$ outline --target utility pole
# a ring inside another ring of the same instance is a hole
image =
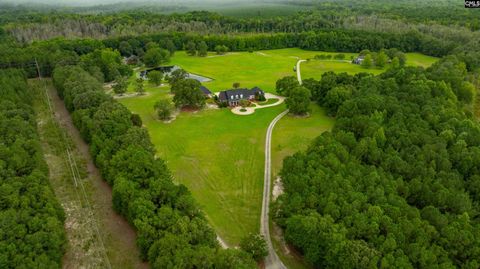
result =
[[[39,66],[36,57],[35,59],[35,63],[38,75],[38,78],[41,79],[41,75]]]

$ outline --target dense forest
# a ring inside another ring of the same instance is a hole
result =
[[[480,264],[480,225],[479,221],[480,183],[479,171],[480,155],[480,124],[472,115],[470,108],[478,90],[468,81],[466,65],[454,56],[447,56],[428,69],[408,67],[392,68],[380,76],[364,74],[354,75],[325,73],[320,80],[309,80],[303,84],[312,91],[313,99],[326,108],[337,120],[334,130],[318,137],[307,151],[298,153],[285,159],[281,175],[286,191],[277,204],[276,220],[285,230],[285,239],[303,251],[307,260],[319,268],[367,268],[379,266],[383,268],[478,268]]]
[[[321,29],[351,29],[362,28],[366,30],[380,30],[384,29],[397,32],[407,29],[438,37],[458,33],[464,35],[468,32],[478,30],[480,26],[480,15],[473,10],[466,9],[456,1],[412,1],[408,0],[398,1],[342,1],[285,1],[284,4],[294,6],[305,6],[304,11],[286,16],[265,16],[257,17],[255,11],[249,16],[235,17],[202,11],[168,14],[168,6],[145,6],[133,5],[128,9],[113,13],[108,11],[108,5],[87,10],[80,8],[67,10],[51,8],[40,12],[32,13],[28,7],[4,5],[0,14],[0,22],[17,40],[27,42],[61,36],[66,37],[99,38],[127,36],[165,32],[189,32],[206,34],[237,33],[294,32],[315,31]],[[117,6],[110,6],[112,11],[116,10]],[[206,2],[205,9],[209,6]]]
[[[215,234],[187,188],[173,183],[171,174],[164,161],[155,157],[155,150],[139,116],[132,113],[103,90],[103,83],[132,75],[132,68],[122,63],[124,58],[134,55],[151,67],[166,62],[177,51],[202,46],[204,51],[249,51],[298,47],[303,49],[336,52],[418,52],[443,58],[428,69],[391,64],[387,71],[377,76],[365,73],[354,75],[327,72],[317,79],[306,79],[300,88],[294,77],[287,78],[297,86],[295,93],[304,105],[298,114],[308,114],[309,97],[337,120],[334,129],[316,138],[308,149],[285,159],[281,175],[285,191],[274,205],[274,220],[283,228],[286,241],[297,249],[314,268],[480,268],[480,125],[476,116],[480,114],[478,93],[480,85],[480,13],[457,6],[457,1],[347,1],[280,1],[285,5],[305,6],[306,10],[286,16],[261,17],[251,16],[225,16],[215,12],[200,11],[166,14],[143,7],[118,11],[112,6],[103,6],[100,12],[94,13],[95,8],[59,9],[48,7],[36,11],[24,6],[0,5],[0,268],[59,268],[66,241],[63,228],[64,214],[48,183],[48,172],[40,148],[26,79],[38,77],[37,63],[41,68],[42,75],[51,77],[84,140],[90,145],[92,156],[103,177],[113,188],[113,206],[137,231],[137,241],[142,257],[154,268],[255,268],[257,264],[250,254],[238,249],[220,249]],[[160,57],[150,64],[148,58]],[[292,108],[292,97],[286,104]]]
[[[96,166],[101,170],[103,176],[113,188],[113,208],[124,216],[137,230],[137,242],[143,259],[149,261],[152,268],[255,268],[256,264],[250,255],[240,250],[230,249],[224,250],[219,247],[215,233],[209,225],[187,188],[173,183],[171,174],[163,160],[155,157],[155,150],[150,140],[147,130],[141,127],[142,123],[139,117],[105,93],[101,83],[93,76],[79,66],[67,66],[56,68],[53,73],[53,80],[60,96],[64,99],[67,109],[71,112],[75,124],[85,141],[89,143]]]
[[[94,13],[83,10],[46,9],[42,11],[35,11],[23,6],[5,6],[0,13],[0,67],[6,68],[15,67],[27,68],[27,74],[32,77],[35,73],[35,59],[46,68],[42,71],[48,76],[57,64],[76,64],[80,56],[104,48],[118,49],[123,56],[135,55],[141,57],[146,52],[148,43],[155,42],[168,51],[183,50],[191,42],[198,44],[205,40],[209,50],[213,51],[218,46],[224,46],[230,51],[247,51],[295,47],[311,50],[346,52],[359,52],[365,49],[377,51],[383,48],[396,48],[404,52],[419,52],[433,56],[443,56],[476,48],[480,38],[477,28],[480,15],[467,9],[457,7],[450,2],[446,1],[433,5],[431,0],[419,5],[406,0],[395,3],[388,1],[369,1],[366,0],[352,3],[323,1],[304,1],[296,4],[315,8],[286,16],[266,17],[234,17],[206,11],[198,11],[168,14],[160,13],[144,8],[129,9],[119,12]],[[286,1],[285,5],[294,4]]]
[[[32,94],[29,90],[24,72],[17,70],[1,70],[0,76],[0,201],[0,268],[61,268],[61,261],[66,243],[65,233],[63,227],[64,213],[50,186],[48,176],[48,168],[45,162],[38,137],[36,121],[32,106]]]

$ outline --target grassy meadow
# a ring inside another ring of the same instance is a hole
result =
[[[254,114],[246,116],[235,115],[228,109],[207,109],[196,112],[181,112],[173,122],[167,123],[157,120],[153,107],[155,102],[164,98],[170,98],[169,86],[155,87],[145,82],[146,95],[118,99],[133,112],[139,114],[148,130],[157,150],[157,155],[165,160],[172,171],[176,182],[184,184],[191,190],[195,198],[200,204],[217,233],[229,244],[236,245],[248,232],[257,232],[259,228],[263,183],[265,130],[273,118],[286,109],[285,104],[273,107],[256,110]],[[308,59],[325,52],[307,51],[296,49],[282,49],[249,53],[245,52],[231,53],[220,57],[210,52],[209,57],[190,57],[184,51],[176,52],[170,63],[181,66],[189,72],[212,78],[214,81],[203,84],[215,92],[230,88],[234,82],[240,82],[242,87],[250,87],[258,86],[268,92],[275,93],[275,81],[286,75],[296,76],[293,68],[298,59]],[[288,115],[278,122],[272,137],[272,161],[273,177],[280,170],[283,158],[307,147],[311,140],[323,132],[332,128],[335,119],[327,117],[323,109],[312,103],[310,117],[300,118]],[[341,72],[356,73],[365,71],[378,73],[382,70],[365,69],[347,62],[313,60],[302,64],[302,78],[310,77],[319,78],[323,72],[330,70]],[[417,64],[429,65],[435,60],[424,56],[407,54],[408,61],[412,60]],[[348,59],[355,54],[345,54]],[[133,91],[132,84],[128,91]]]
[[[278,114],[285,109],[284,105],[271,108],[257,110],[252,116],[236,116],[227,109],[208,109],[194,113],[188,112],[181,112],[173,122],[167,124],[157,120],[154,114],[153,105],[156,101],[162,98],[168,98],[169,87],[154,88],[148,87],[146,96],[120,99],[132,112],[140,114],[151,135],[152,141],[156,146],[158,156],[166,160],[175,177],[175,181],[186,185],[192,192],[195,198],[199,201],[218,234],[230,244],[237,244],[242,236],[249,232],[256,232],[259,228],[259,222],[263,183],[263,150],[266,129],[270,121]]]
[[[242,87],[250,87],[258,86],[268,92],[275,93],[275,82],[280,78],[286,76],[297,76],[293,69],[298,59],[313,59],[301,64],[302,79],[311,78],[319,79],[325,71],[344,72],[351,74],[362,72],[369,72],[378,74],[385,70],[376,68],[366,69],[360,66],[350,63],[350,58],[356,56],[356,53],[342,53],[346,56],[344,61],[328,60],[314,60],[315,55],[323,54],[328,55],[334,55],[338,53],[314,51],[308,51],[295,48],[271,50],[252,52],[234,52],[223,55],[218,55],[211,53],[206,57],[195,57],[189,56],[183,51],[176,52],[170,63],[178,65],[189,72],[212,78],[215,80],[203,84],[215,92],[231,88],[234,82],[239,82]],[[407,65],[415,65],[427,67],[436,61],[436,58],[416,53],[407,53]]]

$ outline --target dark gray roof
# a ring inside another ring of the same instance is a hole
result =
[[[260,89],[261,88],[255,87],[251,89],[242,88],[236,89],[232,89],[220,92],[219,96],[219,100],[222,101],[228,101],[226,100],[237,101],[243,99],[248,99],[252,96],[255,96],[256,93],[262,94],[263,96],[264,92]]]
[[[209,95],[213,93],[209,90],[209,89],[202,85],[201,84],[200,89],[205,95]]]

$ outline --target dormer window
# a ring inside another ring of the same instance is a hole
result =
[[[243,94],[240,94],[240,98],[244,99],[243,98]]]
[[[233,94],[231,97],[232,101],[234,98]]]

